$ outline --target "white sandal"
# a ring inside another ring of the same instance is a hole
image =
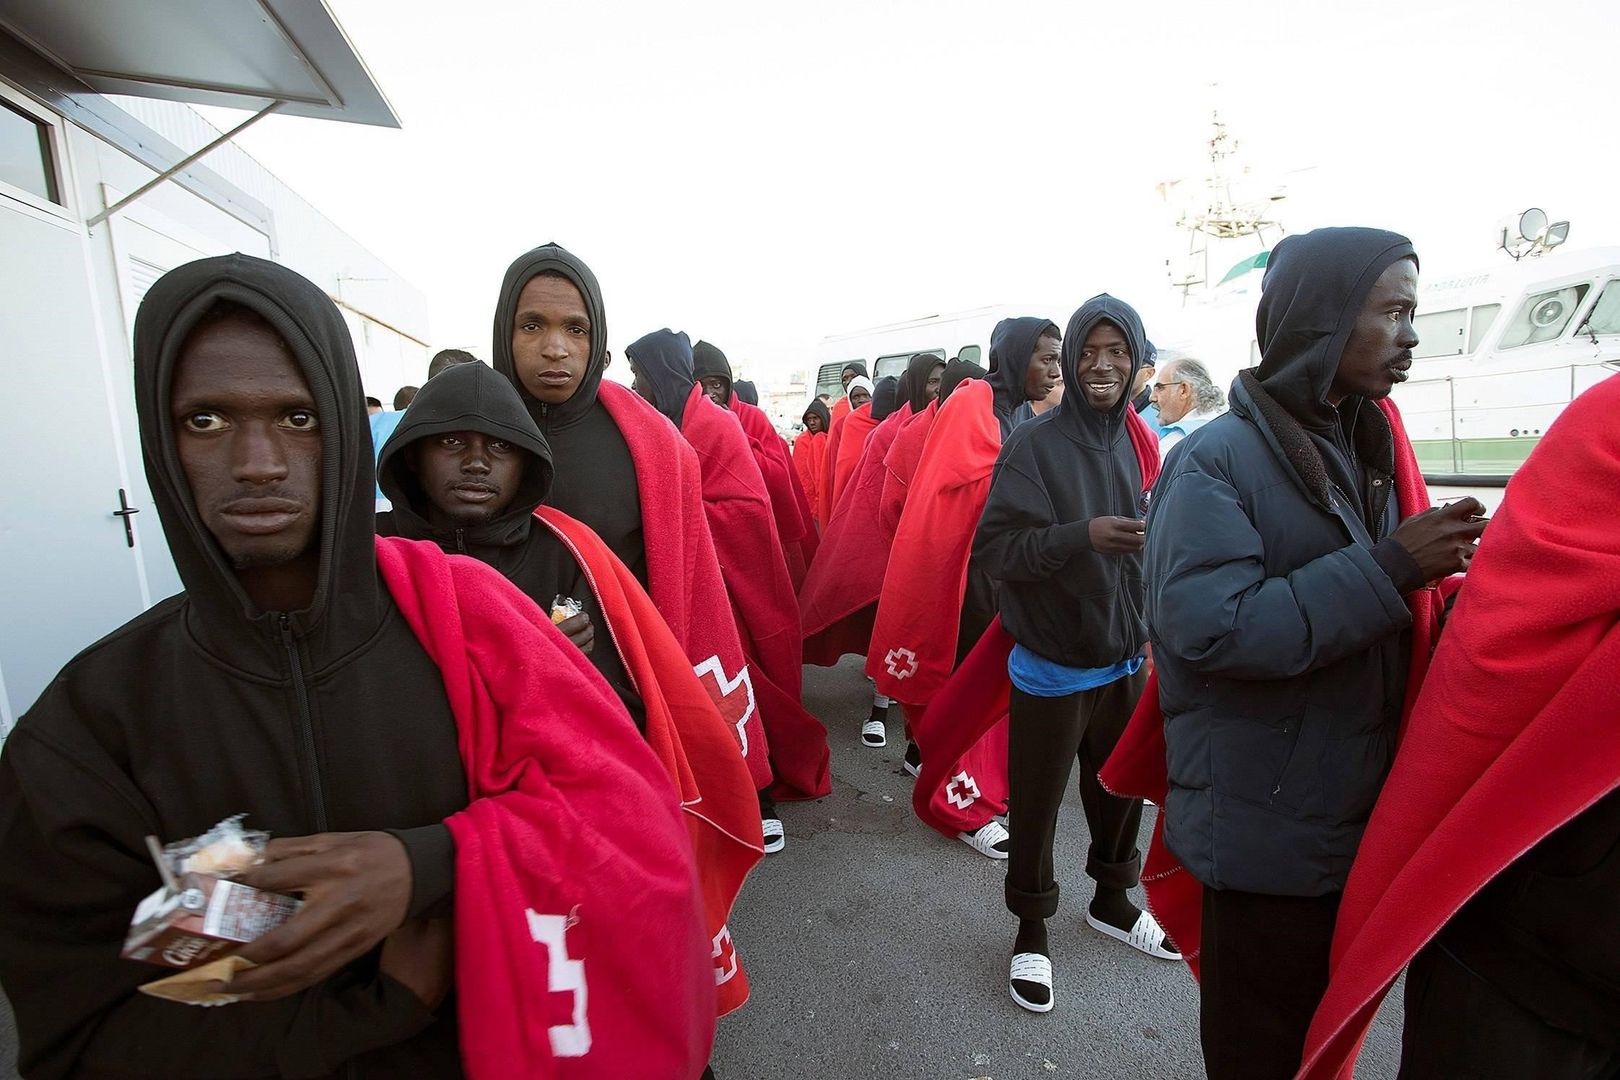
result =
[[[1148,911],[1142,911],[1131,931],[1126,932],[1095,918],[1088,911],[1085,918],[1088,925],[1102,933],[1125,943],[1152,957],[1167,960],[1181,960],[1182,956],[1168,941],[1167,934]]]
[[[867,719],[863,724],[861,736],[864,745],[871,748],[881,748],[886,746],[886,727],[884,721],[873,719]]]
[[[1006,860],[1010,856],[1007,847],[1010,841],[1010,832],[996,820],[992,819],[973,833],[963,832],[958,834],[960,839],[986,858],[997,860]]]
[[[783,822],[778,818],[762,818],[763,850],[768,854],[773,854],[782,851],[785,847],[785,828]]]
[[[1038,1013],[1046,1013],[1052,1010],[1055,997],[1053,990],[1053,971],[1050,959],[1044,954],[1026,952],[1015,954],[1011,962],[1009,976],[1009,993],[1016,1004],[1027,1010]],[[1047,1001],[1043,1003],[1034,1002],[1022,996],[1015,985],[1017,981],[1028,982],[1043,986],[1047,989]]]

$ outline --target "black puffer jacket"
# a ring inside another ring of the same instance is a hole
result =
[[[379,974],[375,951],[311,990],[281,1000],[211,1009],[189,1008],[135,992],[163,970],[117,957],[134,906],[161,883],[142,845],[148,833],[172,841],[196,835],[226,816],[246,812],[249,825],[285,837],[340,831],[396,830],[412,855],[417,913],[450,897],[454,846],[442,821],[468,802],[455,725],[440,673],[395,606],[375,566],[372,456],[363,396],[348,329],[320,289],[284,267],[238,254],[186,264],[160,278],[141,304],[135,331],[135,386],[144,462],[163,528],[185,588],[72,659],[15,728],[0,759],[0,979],[17,1014],[21,1072],[30,1077],[444,1077],[461,1072],[453,1000],[434,1018],[403,986]],[[314,397],[322,441],[320,560],[316,596],[305,611],[267,612],[255,608],[196,510],[178,456],[169,394],[178,355],[192,327],[219,300],[233,301],[261,315],[286,342]]]
[[[1409,613],[1401,594],[1416,566],[1389,534],[1399,522],[1392,489],[1393,435],[1382,411],[1355,397],[1335,409],[1325,401],[1351,328],[1379,273],[1413,251],[1404,238],[1374,229],[1322,230],[1284,240],[1271,256],[1258,317],[1263,364],[1233,384],[1230,411],[1190,435],[1171,452],[1150,504],[1145,565],[1150,633],[1160,684],[1171,788],[1165,808],[1167,844],[1205,886],[1278,895],[1320,896],[1341,891],[1365,826],[1392,760],[1407,674]]]

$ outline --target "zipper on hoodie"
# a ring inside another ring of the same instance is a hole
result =
[[[468,553],[465,541],[465,529],[457,527],[454,531],[456,552],[462,554]]]
[[[302,747],[313,805],[315,832],[326,832],[328,827],[311,709],[302,663],[292,631],[289,616],[283,612],[279,619],[281,638],[289,660],[294,693],[297,700]]]

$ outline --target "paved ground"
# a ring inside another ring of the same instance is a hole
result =
[[[731,924],[754,985],[750,1005],[721,1024],[714,1060],[720,1080],[835,1080],[875,1076],[888,1080],[1013,1080],[1081,1077],[1174,1080],[1201,1077],[1195,985],[1183,964],[1152,960],[1089,929],[1082,922],[1091,887],[1081,872],[1087,835],[1076,797],[1066,806],[1058,852],[1059,880],[1066,891],[1050,932],[1056,976],[1055,1010],[1041,1017],[1018,1009],[1006,995],[1005,980],[1014,925],[1001,903],[1002,867],[921,825],[909,808],[911,781],[899,766],[903,743],[893,728],[889,748],[876,752],[859,746],[858,727],[870,705],[869,690],[853,657],[837,669],[806,668],[806,703],[832,731],[834,794],[820,802],[783,805],[789,847],[754,871]],[[1398,1046],[1398,996],[1393,994],[1361,1057],[1361,1080],[1394,1077]],[[14,1077],[15,1041],[4,999],[0,997],[0,1077]]]
[[[1001,901],[1003,867],[926,828],[910,810],[911,778],[899,767],[904,745],[892,726],[889,748],[875,752],[859,745],[858,731],[871,700],[853,657],[837,669],[806,668],[806,702],[832,732],[834,793],[818,803],[783,804],[789,846],[753,872],[731,926],[753,981],[750,1005],[722,1022],[714,1059],[719,1080],[803,1080],[807,1078],[880,1077],[886,1080],[1016,1080],[1053,1077],[1194,1078],[1202,1076],[1195,984],[1183,965],[1150,959],[1087,928],[1082,920],[1091,885],[1082,872],[1087,835],[1076,797],[1065,807],[1057,858],[1064,895],[1050,928],[1055,970],[1055,1010],[1041,1017],[1014,1006],[1004,989],[1014,926]],[[1398,1053],[1399,1010],[1387,1006],[1361,1058],[1360,1078],[1392,1078]]]

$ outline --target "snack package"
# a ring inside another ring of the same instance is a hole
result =
[[[559,624],[582,613],[585,607],[577,600],[559,595],[554,598],[550,613],[551,619],[554,624]]]
[[[205,1007],[233,1004],[239,1000],[237,995],[212,991],[205,988],[214,981],[229,983],[236,973],[254,967],[253,963],[234,954],[142,985],[139,989],[142,993],[180,1003]]]
[[[221,822],[201,836],[159,848],[155,837],[146,841],[164,883],[137,906],[121,953],[122,957],[168,967],[186,969],[211,964],[286,922],[302,904],[295,898],[261,890],[230,879],[261,862],[269,834],[243,829],[241,815]]]

